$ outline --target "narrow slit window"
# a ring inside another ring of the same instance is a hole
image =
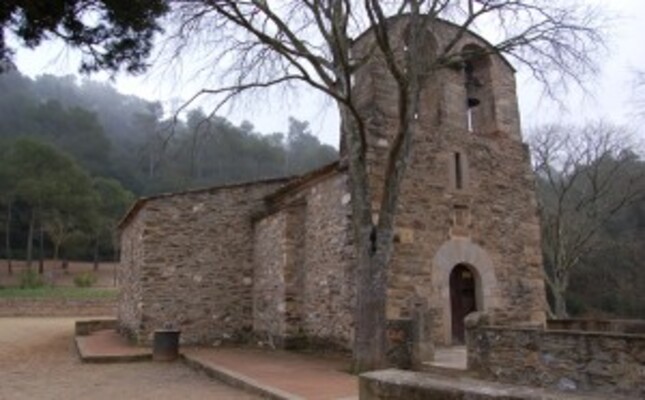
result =
[[[457,153],[454,153],[454,161],[455,181],[455,185],[456,189],[463,189],[463,175],[461,155],[459,152],[455,152]]]

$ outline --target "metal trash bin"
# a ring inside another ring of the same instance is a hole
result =
[[[155,330],[153,344],[153,361],[173,361],[177,359],[179,355],[179,341],[180,331],[175,329],[163,329],[159,330]]]

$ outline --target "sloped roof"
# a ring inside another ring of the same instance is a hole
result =
[[[335,171],[339,171],[343,168],[339,166],[339,162],[336,161],[304,174],[286,177],[227,184],[181,191],[164,193],[140,198],[132,205],[117,225],[118,229],[123,230],[138,213],[149,201],[177,196],[215,192],[221,190],[240,188],[245,186],[278,183],[284,183],[284,186],[280,187],[274,192],[265,197],[265,200],[271,201],[297,190],[301,187],[319,178]]]
[[[123,229],[149,201],[177,196],[215,192],[220,190],[233,189],[252,185],[276,183],[287,183],[291,180],[299,178],[296,176],[289,176],[291,177],[276,178],[228,184],[219,185],[208,187],[192,189],[181,191],[164,193],[140,198],[132,205],[117,225],[118,229]]]

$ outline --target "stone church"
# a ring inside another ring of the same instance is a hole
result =
[[[227,185],[139,199],[120,223],[122,256],[118,276],[121,291],[118,312],[120,328],[140,343],[150,342],[153,331],[169,323],[182,329],[182,342],[208,344],[251,338],[278,346],[288,346],[296,340],[350,350],[353,338],[354,273],[349,182],[342,160],[302,176]],[[508,323],[544,322],[546,307],[536,200],[527,146],[522,141],[513,67],[481,37],[466,32],[455,47],[455,53],[471,55],[439,71],[423,85],[419,134],[413,139],[411,161],[401,192],[387,295],[387,319],[407,318],[411,299],[423,299],[429,322],[427,334],[437,346],[461,343],[464,337],[464,317],[473,310],[491,312]],[[381,58],[375,55],[357,71],[354,86],[358,108],[367,122],[370,183],[375,194],[379,189],[388,148],[396,129],[397,99],[395,85]],[[425,44],[430,57],[457,35],[457,27],[439,20],[429,25]],[[355,40],[354,54],[364,54],[374,43],[370,30]],[[391,21],[394,36],[402,41],[407,21],[404,16]]]

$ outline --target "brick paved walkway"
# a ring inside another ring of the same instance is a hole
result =
[[[349,359],[334,357],[327,357],[280,351],[265,351],[257,349],[237,348],[217,348],[183,347],[181,352],[186,363],[193,368],[206,372],[210,376],[231,385],[267,398],[286,400],[358,400],[358,378],[346,372],[349,365]],[[132,346],[114,331],[96,331],[90,335],[76,337],[77,347],[82,360],[92,362],[121,362],[150,360],[150,349]]]
[[[287,352],[244,349],[188,348],[183,351],[184,356],[189,363],[197,363],[202,368],[210,369],[214,376],[240,387],[254,386],[259,389],[256,393],[262,393],[276,398],[317,400],[358,399],[358,379],[344,371],[348,366],[348,359],[327,358]]]

